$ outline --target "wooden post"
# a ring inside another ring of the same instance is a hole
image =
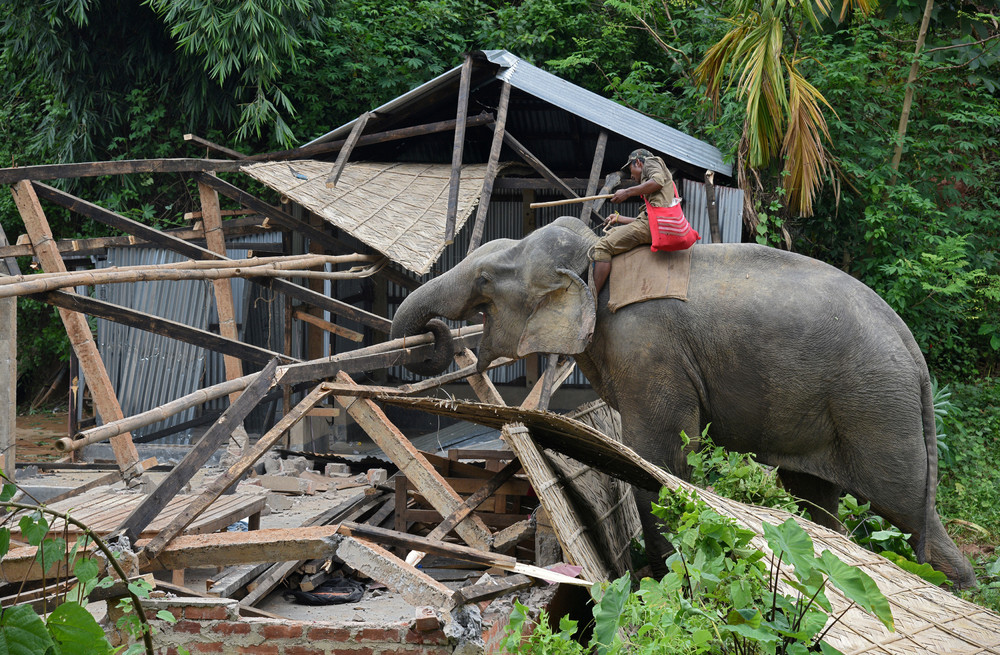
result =
[[[445,243],[450,244],[454,241],[457,213],[458,197],[464,147],[466,119],[467,119],[472,67],[472,58],[467,53],[462,67],[458,97],[455,134],[452,157],[452,164],[446,220]]]
[[[604,160],[608,135],[607,131],[602,129],[598,138],[587,187],[586,196],[593,196],[596,192]],[[581,220],[587,221],[592,223],[592,210],[594,206],[594,201],[588,200],[583,206],[580,216]]]
[[[498,166],[499,158],[503,143],[503,138],[505,131],[505,123],[508,110],[511,87],[510,82],[504,81],[502,86],[493,138],[487,166],[473,230],[470,238],[469,253],[478,247],[482,239],[485,223]]]
[[[711,239],[712,243],[723,243],[718,217],[718,208],[715,197],[714,176],[714,172],[706,169],[704,178],[705,180],[705,188],[710,229]]]
[[[372,113],[367,111],[358,117],[343,147],[340,151],[333,168],[326,182],[326,188],[334,188],[339,180],[344,168],[366,125]]]
[[[60,309],[59,313],[66,328],[72,347],[78,358],[92,392],[97,409],[104,421],[121,420],[124,416],[85,316],[75,312]],[[30,181],[22,180],[12,187],[13,196],[39,260],[47,272],[65,272],[66,270],[38,198]],[[143,475],[137,451],[129,433],[124,433],[111,439],[111,446],[123,478],[127,482]]]
[[[221,209],[218,192],[213,188],[199,181],[198,186],[202,212],[203,225],[207,249],[227,259],[226,245],[222,226]],[[235,341],[239,340],[238,327],[236,321],[231,280],[220,279],[212,281],[219,323],[219,332],[221,336]],[[248,445],[249,438],[241,421],[238,425],[234,426],[228,453],[229,457],[239,457]],[[242,361],[235,357],[224,355],[223,360],[226,373],[226,382],[243,377]],[[230,403],[234,403],[240,394],[235,393],[230,396]]]
[[[7,480],[15,481],[16,435],[16,401],[17,359],[16,336],[17,298],[0,298],[0,379],[6,379],[7,383],[0,386],[0,458],[2,458],[2,471]],[[20,275],[15,258],[0,259],[0,275]],[[0,225],[0,246],[10,245]]]

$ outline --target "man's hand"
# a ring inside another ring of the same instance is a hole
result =
[[[620,189],[615,193],[611,199],[611,203],[620,203],[625,201],[632,196],[631,191],[632,187],[624,189]]]

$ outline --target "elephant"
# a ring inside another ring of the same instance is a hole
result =
[[[977,583],[971,566],[948,535],[936,511],[937,449],[930,376],[923,356],[904,321],[871,289],[841,270],[803,255],[750,243],[698,244],[692,247],[687,299],[664,298],[628,305],[613,313],[607,309],[608,285],[595,300],[587,279],[591,268],[589,252],[597,236],[578,218],[564,216],[518,240],[499,239],[483,244],[453,268],[411,292],[395,311],[390,332],[393,338],[431,331],[435,333],[435,353],[409,367],[420,375],[437,375],[451,363],[454,349],[442,317],[452,320],[485,318],[477,368],[483,372],[494,359],[540,352],[572,355],[598,395],[621,414],[623,442],[641,456],[685,479],[689,473],[681,432],[696,438],[707,425],[713,442],[728,449],[752,454],[761,462],[774,467],[786,488],[811,508],[815,522],[836,529],[839,496],[846,491],[870,502],[874,510],[909,536],[918,559],[945,573],[958,588]],[[662,564],[664,542],[649,508],[656,494],[635,488],[650,561]]]

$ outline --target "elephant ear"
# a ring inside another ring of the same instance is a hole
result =
[[[557,267],[558,281],[540,296],[527,321],[519,341],[517,353],[519,357],[538,352],[558,354],[576,354],[582,352],[590,342],[596,321],[596,314],[594,298],[587,284],[572,270]]]

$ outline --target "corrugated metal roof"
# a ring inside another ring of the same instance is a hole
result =
[[[732,175],[732,166],[724,162],[720,151],[711,145],[545,71],[505,50],[487,50],[478,52],[488,62],[499,67],[492,79],[509,82],[513,87],[629,140],[633,141],[698,170],[711,170],[728,177]],[[440,97],[444,88],[457,86],[461,73],[461,65],[450,70],[375,109],[375,115],[388,116],[406,108],[420,106],[432,99]],[[306,144],[309,145],[347,136],[357,120],[355,119]],[[474,59],[474,70],[481,75],[483,67],[479,59]]]

